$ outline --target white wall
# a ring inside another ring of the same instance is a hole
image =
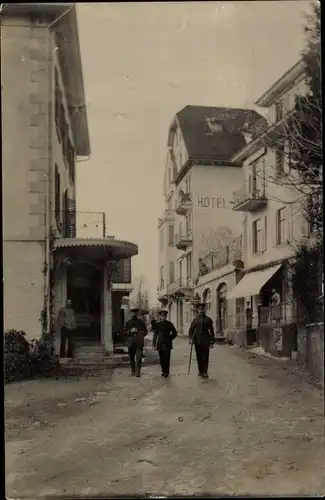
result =
[[[224,166],[226,167],[196,165],[193,169],[192,185],[193,193],[193,254],[192,258],[193,264],[193,274],[195,278],[198,273],[198,259],[206,254],[211,249],[216,249],[219,245],[225,246],[234,238],[242,235],[242,229],[243,213],[232,211],[233,205],[233,192],[241,186],[242,182],[242,172],[240,167],[236,167]]]
[[[276,100],[282,100],[285,112],[287,112],[293,109],[295,105],[295,100],[297,95],[303,94],[306,92],[307,88],[304,76],[301,76],[294,84],[293,86],[281,94]],[[267,113],[267,118],[269,125],[276,123],[276,104],[274,103],[268,108]]]

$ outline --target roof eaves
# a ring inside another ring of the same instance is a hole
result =
[[[280,77],[262,96],[258,98],[254,105],[261,107],[268,107],[274,103],[274,102],[281,94],[292,86],[298,80],[303,76],[305,72],[306,66],[302,58],[300,60]]]

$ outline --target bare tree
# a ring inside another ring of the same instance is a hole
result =
[[[141,275],[135,279],[135,285],[130,300],[133,307],[137,307],[140,311],[145,312],[149,311],[149,294],[146,285],[146,280],[144,275]]]
[[[320,6],[317,2],[313,7],[313,12],[311,16],[307,16],[307,23],[305,29],[307,40],[306,48],[302,55],[302,62],[304,66],[306,87],[306,92],[301,95],[297,94],[294,109],[283,109],[283,116],[259,137],[262,144],[275,150],[275,165],[268,164],[266,169],[257,163],[254,174],[258,177],[262,177],[265,183],[271,183],[292,188],[297,192],[305,217],[321,237],[323,233],[323,194],[322,187],[323,183],[322,164],[322,104],[321,81],[321,49]],[[278,199],[284,203],[289,201]]]

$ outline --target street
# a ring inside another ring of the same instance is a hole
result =
[[[83,495],[147,493],[158,494],[226,494],[317,495],[325,492],[324,467],[324,421],[322,392],[301,377],[296,368],[288,367],[284,362],[255,355],[243,350],[226,346],[216,346],[211,352],[210,379],[202,380],[197,375],[196,362],[193,357],[191,374],[187,375],[189,345],[185,339],[176,339],[170,379],[162,379],[158,365],[144,367],[141,379],[130,378],[126,368],[99,377],[62,380],[48,380],[17,383],[6,386],[6,497],[35,497],[47,495]]]

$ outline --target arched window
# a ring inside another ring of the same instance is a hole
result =
[[[203,294],[203,301],[204,301],[206,306],[206,310],[207,312],[210,311],[211,307],[211,291],[210,289],[206,289]]]
[[[227,285],[226,283],[222,283],[217,289],[217,328],[220,333],[223,333],[224,331],[227,327],[227,291],[228,293]]]

